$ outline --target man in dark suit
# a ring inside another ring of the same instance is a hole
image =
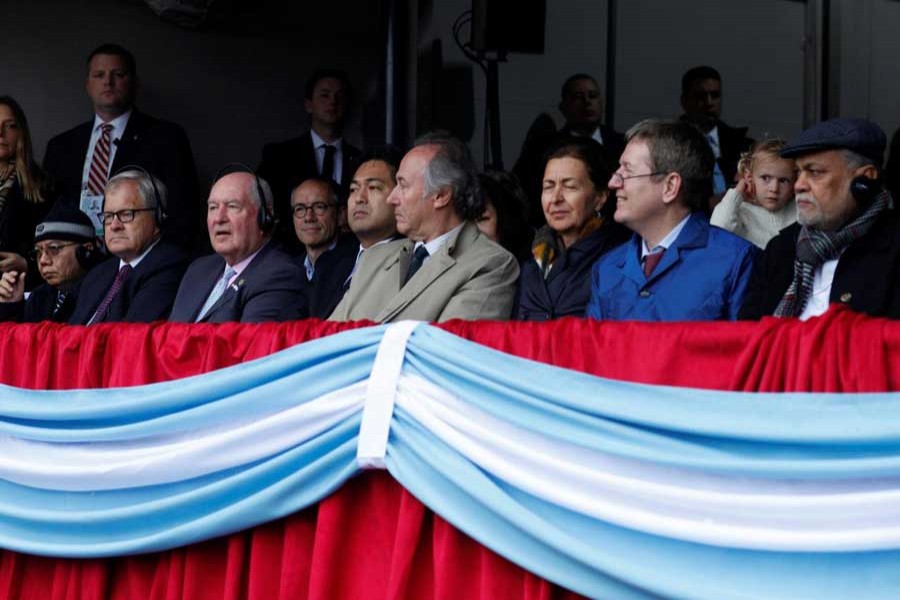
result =
[[[780,156],[797,159],[798,176],[794,185],[798,221],[770,241],[751,278],[747,296],[739,316],[744,319],[757,319],[766,315],[805,319],[824,313],[831,304],[838,303],[868,315],[900,318],[900,222],[889,192],[882,187],[879,176],[887,138],[878,125],[862,119],[838,118],[819,123],[804,131],[782,148]]]
[[[270,182],[275,198],[276,213],[281,225],[274,235],[289,250],[300,251],[291,223],[290,200],[292,191],[305,180],[316,177],[333,180],[339,186],[342,197],[353,174],[351,165],[359,153],[358,149],[343,140],[344,125],[352,97],[352,91],[348,77],[342,70],[324,69],[315,72],[306,82],[304,107],[310,118],[310,130],[302,135],[282,142],[264,145],[259,171],[259,176]]]
[[[207,227],[214,254],[199,258],[191,264],[178,290],[170,320],[184,322],[208,322],[217,323],[230,321],[255,322],[307,317],[306,278],[292,257],[279,249],[271,239],[271,232],[274,225],[272,193],[267,182],[248,171],[234,171],[222,175],[213,185],[207,205]]]
[[[150,322],[167,317],[187,263],[187,255],[178,246],[161,240],[161,228],[167,196],[167,187],[159,180],[141,170],[126,170],[111,178],[105,188],[103,208],[100,219],[104,226],[104,239],[107,249],[113,256],[89,272],[83,280],[74,310],[68,324],[90,325],[102,322]]]
[[[127,165],[141,166],[162,180],[169,191],[168,217],[164,234],[165,239],[186,249],[192,248],[201,231],[202,205],[199,198],[196,169],[188,138],[180,126],[144,114],[133,106],[138,81],[135,60],[132,54],[120,46],[105,43],[89,55],[86,89],[95,113],[94,119],[50,139],[42,165],[53,178],[63,198],[80,199],[80,208],[94,219],[102,203],[102,191],[110,175]],[[99,233],[100,224],[95,221]]]
[[[698,66],[688,70],[682,77],[681,105],[684,112],[682,118],[698,127],[705,136],[716,160],[714,167],[712,206],[716,204],[725,192],[734,182],[741,153],[750,149],[754,141],[747,137],[747,128],[732,128],[721,120],[722,102],[722,86],[721,77],[717,70],[709,66]]]
[[[346,206],[339,204],[336,185],[330,180],[315,178],[304,181],[294,191],[291,198],[294,229],[298,240],[303,244],[305,252],[302,261],[307,279],[310,283],[310,317],[326,318],[337,304],[343,294],[343,286],[352,269],[358,249],[357,238],[351,234],[340,235],[340,223],[346,220]]]
[[[43,283],[35,288],[25,300],[25,272],[6,271],[0,279],[0,321],[33,322],[49,321],[65,323],[74,309],[83,277],[93,267],[105,258],[98,250],[94,227],[90,219],[81,211],[58,205],[53,207],[46,217],[36,228],[34,235],[34,255]]]
[[[545,154],[563,139],[573,137],[590,137],[599,143],[605,151],[605,157],[611,166],[615,164],[625,147],[625,140],[623,134],[601,123],[603,112],[602,96],[597,81],[588,74],[578,73],[567,78],[561,89],[561,99],[558,107],[566,122],[558,132],[535,132],[525,141],[519,158],[513,169],[529,199],[529,210],[530,222],[535,228],[545,224],[540,200],[542,179],[545,165],[543,159]],[[609,209],[614,211],[614,201]]]

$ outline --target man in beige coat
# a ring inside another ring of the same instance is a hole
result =
[[[343,321],[366,319],[381,322],[409,319],[428,321],[443,321],[455,318],[468,319],[507,319],[511,314],[519,268],[513,256],[479,232],[472,220],[483,212],[484,201],[477,187],[476,173],[467,148],[460,140],[441,134],[430,134],[421,138],[402,160],[397,175],[397,185],[388,198],[388,203],[394,206],[398,232],[408,238],[371,248],[365,252],[351,281],[351,287],[329,319]]]

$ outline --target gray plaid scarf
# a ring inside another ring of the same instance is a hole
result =
[[[884,189],[867,208],[853,220],[835,231],[822,231],[804,226],[801,229],[796,245],[796,254],[794,264],[794,278],[775,310],[774,317],[796,317],[802,313],[812,292],[815,270],[825,262],[839,257],[849,245],[866,234],[871,228],[878,216],[891,205],[891,194]]]

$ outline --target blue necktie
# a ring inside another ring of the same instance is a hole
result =
[[[223,275],[214,287],[198,315],[196,322],[200,321],[205,317],[207,313],[218,300],[226,290],[229,280],[234,276],[236,272],[231,266],[227,266]]]

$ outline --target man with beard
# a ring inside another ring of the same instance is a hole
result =
[[[780,156],[797,160],[798,175],[795,185],[798,221],[770,241],[753,275],[740,318],[755,319],[767,315],[805,319],[825,313],[831,303],[843,304],[858,312],[894,318],[900,316],[900,232],[890,193],[882,187],[879,178],[886,142],[886,135],[877,125],[863,119],[839,118],[822,122],[802,132],[781,150]]]

